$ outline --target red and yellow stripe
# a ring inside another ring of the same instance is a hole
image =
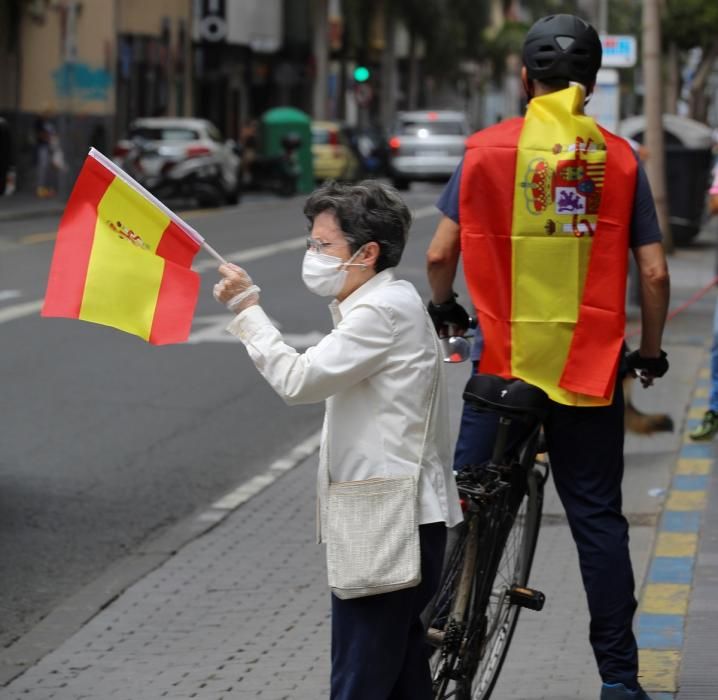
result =
[[[188,338],[199,291],[199,276],[189,268],[200,246],[200,241],[182,229],[166,211],[91,155],[85,161],[65,210],[58,233],[42,315],[80,319],[113,327],[136,335],[153,344],[180,343]]]

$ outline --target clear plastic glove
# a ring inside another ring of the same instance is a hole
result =
[[[254,284],[251,278],[244,269],[231,263],[220,265],[219,271],[223,279],[214,286],[213,295],[217,301],[226,305],[229,310],[237,314],[253,305],[258,304],[260,288]]]

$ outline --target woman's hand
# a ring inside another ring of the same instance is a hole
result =
[[[258,304],[260,288],[252,282],[252,280],[245,270],[234,264],[228,263],[220,266],[219,271],[223,279],[214,286],[213,294],[216,300],[225,304],[229,310],[237,314],[249,307]]]

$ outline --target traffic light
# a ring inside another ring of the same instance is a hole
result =
[[[369,68],[363,65],[359,65],[355,67],[353,75],[354,79],[357,83],[361,83],[365,82],[369,79],[371,74]]]

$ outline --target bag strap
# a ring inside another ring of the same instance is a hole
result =
[[[426,308],[424,306],[424,315],[435,347],[436,365],[427,415],[426,419],[421,451],[417,467],[417,476],[420,471],[424,455],[427,438],[430,425],[440,376],[442,367],[441,362],[442,351],[435,328]]]

